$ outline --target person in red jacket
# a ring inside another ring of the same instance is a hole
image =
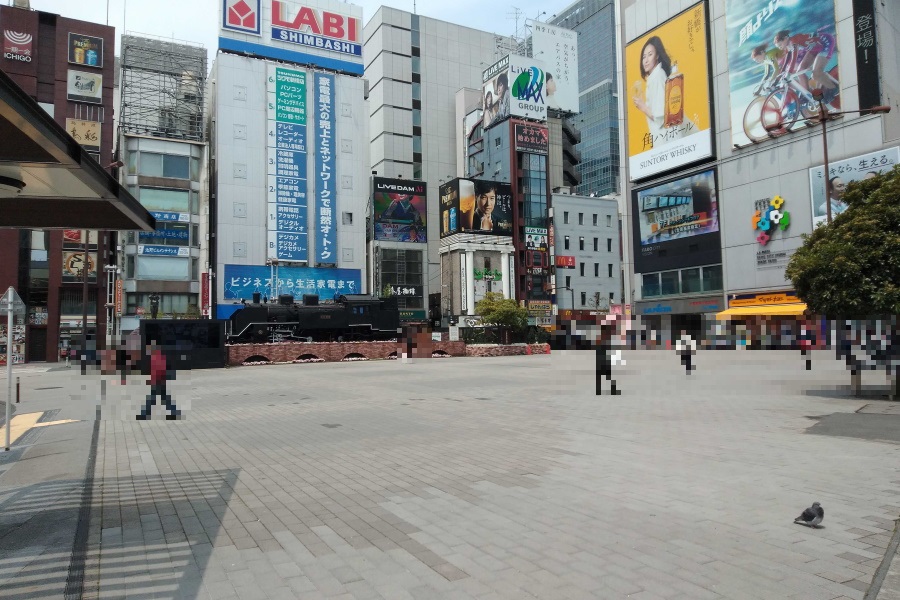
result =
[[[156,402],[156,396],[160,398],[161,402],[169,412],[165,419],[170,420],[176,420],[181,413],[176,407],[166,389],[168,379],[174,379],[174,370],[170,370],[168,366],[168,360],[158,342],[152,341],[147,347],[147,352],[149,367],[149,376],[150,392],[147,397],[146,402],[141,412],[136,418],[140,420],[147,420],[150,416],[151,408]]]

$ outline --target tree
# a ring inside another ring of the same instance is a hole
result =
[[[809,235],[804,235],[804,244],[793,255],[786,270],[786,276],[791,280],[798,295],[814,314],[840,319],[900,314],[900,166],[874,177],[849,184],[843,199],[848,205],[847,210],[834,218],[832,223],[819,226]]]
[[[505,299],[501,293],[493,292],[488,292],[483,299],[476,303],[476,313],[481,316],[483,323],[506,327],[517,330],[523,330],[528,325],[528,314],[526,309],[522,307],[513,299]]]

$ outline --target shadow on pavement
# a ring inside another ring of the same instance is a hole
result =
[[[856,413],[833,413],[819,418],[817,423],[806,429],[806,433],[823,435],[858,438],[873,441],[885,441],[900,444],[900,415]]]

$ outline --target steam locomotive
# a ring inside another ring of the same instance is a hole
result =
[[[229,341],[233,343],[263,342],[284,340],[305,341],[343,341],[392,339],[397,337],[400,326],[399,310],[396,297],[380,298],[368,295],[340,295],[335,297],[334,303],[320,304],[318,295],[304,294],[301,303],[296,303],[292,295],[279,295],[277,302],[261,302],[260,293],[254,293],[251,303],[242,302],[244,306],[230,316]]]

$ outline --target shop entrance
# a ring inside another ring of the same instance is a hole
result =
[[[42,328],[32,327],[29,331],[27,342],[28,351],[27,352],[27,358],[28,362],[47,362],[47,328]]]

